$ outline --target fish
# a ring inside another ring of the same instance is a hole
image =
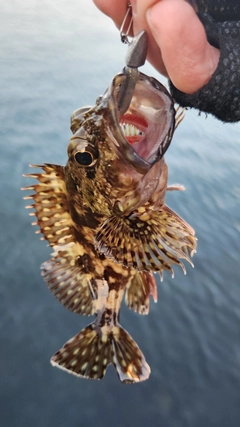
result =
[[[46,163],[42,165],[30,165],[39,171],[24,175],[38,182],[23,189],[35,191],[25,198],[33,203],[27,207],[35,210],[29,215],[38,217],[33,224],[39,226],[38,231],[53,249],[52,257],[41,265],[42,275],[53,295],[71,312],[88,316],[95,315],[94,321],[69,340],[51,358],[52,365],[83,378],[102,379],[109,364],[114,365],[121,383],[138,383],[149,378],[150,368],[140,348],[120,323],[120,310],[123,298],[130,309],[142,315],[149,314],[150,298],[157,302],[157,287],[154,274],[159,273],[162,280],[165,269],[174,275],[173,265],[178,265],[186,272],[182,259],[192,264],[191,258],[196,250],[196,239],[194,229],[165,204],[166,192],[172,190],[182,190],[181,186],[168,186],[168,168],[163,156],[170,145],[176,127],[183,118],[175,111],[173,99],[165,87],[155,79],[139,72],[136,79],[131,99],[124,108],[118,108],[121,89],[128,78],[123,71],[116,75],[103,95],[97,98],[95,105],[77,109],[71,116],[71,130],[73,134],[68,145],[68,158],[66,166]]]

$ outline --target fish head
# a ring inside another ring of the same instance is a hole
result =
[[[164,198],[167,185],[167,168],[163,156],[170,144],[175,127],[175,113],[173,99],[164,86],[155,79],[139,73],[131,101],[125,112],[120,112],[119,103],[120,90],[126,78],[125,73],[119,73],[114,78],[111,84],[104,94],[98,98],[94,107],[85,107],[75,111],[71,119],[71,129],[73,133],[68,149],[68,162],[66,170],[76,185],[81,191],[83,201],[94,212],[110,215],[114,209],[119,209],[124,215],[150,200],[156,192],[160,194],[159,198]]]

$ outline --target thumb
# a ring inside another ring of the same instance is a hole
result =
[[[181,91],[189,94],[193,93],[199,89],[209,81],[217,66],[220,54],[219,50],[210,45],[207,40],[205,31],[193,8],[186,2],[182,0],[162,0],[149,8],[146,14],[147,21],[154,38],[161,51],[162,59],[166,68],[169,77],[173,84]],[[152,64],[154,67],[154,58],[151,59]]]

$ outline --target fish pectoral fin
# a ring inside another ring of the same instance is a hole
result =
[[[79,267],[70,265],[64,258],[59,256],[43,263],[41,267],[42,271],[42,275],[47,284],[48,287],[53,294],[59,301],[62,304],[69,310],[76,313],[84,315],[92,315],[94,312],[93,302],[89,288],[90,279],[90,275],[82,273]]]
[[[105,326],[101,328],[94,323],[92,323],[71,339],[56,353],[52,356],[51,361],[52,365],[67,371],[80,377],[91,379],[103,379],[108,365],[112,363],[115,367],[121,381],[127,383],[139,382],[147,379],[150,373],[150,369],[142,353],[137,345],[126,331],[120,326],[113,326],[111,329]]]
[[[139,271],[147,271],[151,272],[158,271],[169,270],[173,276],[172,264],[176,264],[180,265],[185,273],[185,266],[180,260],[181,258],[185,259],[192,265],[190,258],[194,253],[196,249],[196,240],[194,231],[187,223],[168,207],[165,205],[157,210],[140,208],[132,214],[127,217],[113,216],[109,217],[102,225],[95,238],[95,247],[108,258],[112,258],[117,262],[129,267],[133,267]]]
[[[127,288],[125,296],[125,301],[127,306],[134,311],[140,314],[145,315],[149,313],[150,295],[152,295],[155,302],[157,302],[157,288],[155,280],[153,276],[149,273],[142,271],[144,272],[136,272],[130,284]]]
[[[99,333],[96,328],[95,323],[89,325],[78,334],[67,342],[65,344],[59,351],[52,356],[51,361],[52,365],[65,370],[80,377],[91,379],[101,379],[104,377],[108,364],[111,363],[112,357],[112,349],[110,337],[105,341],[99,335]]]

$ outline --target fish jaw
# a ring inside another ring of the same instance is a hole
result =
[[[147,76],[142,73],[139,74],[131,102],[126,112],[121,115],[117,108],[118,102],[119,87],[122,85],[126,77],[123,73],[119,73],[114,78],[109,88],[103,96],[99,108],[104,105],[105,111],[103,115],[107,131],[109,137],[115,145],[119,155],[125,159],[128,163],[140,173],[146,173],[154,163],[161,159],[171,142],[175,126],[175,112],[173,99],[164,86],[155,79]]]

